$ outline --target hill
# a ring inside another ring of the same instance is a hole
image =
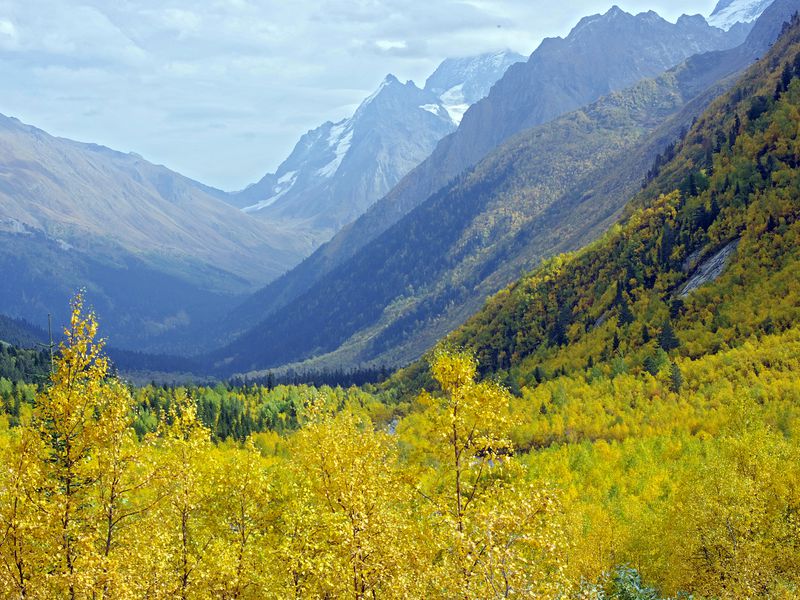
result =
[[[162,332],[197,324],[212,313],[218,313],[237,296],[252,291],[285,271],[311,250],[303,236],[256,221],[218,199],[218,192],[134,155],[54,137],[11,118],[0,117],[0,267],[6,280],[0,291],[0,312],[39,323],[50,312],[63,322],[64,308],[77,289],[86,286],[99,313],[108,321],[115,343],[132,345],[151,341]]]
[[[605,230],[616,218],[658,152],[685,129],[715,95],[733,82],[724,80],[747,64],[764,49],[784,19],[774,10],[762,19],[743,45],[731,50],[701,55],[658,78],[610,95],[591,106],[514,137],[469,171],[431,197],[286,308],[280,310],[216,356],[222,365],[246,371],[316,356],[311,366],[368,363],[407,364],[479,308],[484,299],[554,252],[579,248]]]
[[[699,52],[732,48],[743,42],[748,28],[737,28],[726,33],[705,23],[702,17],[684,17],[675,24],[669,23],[654,13],[628,14],[615,7],[607,13],[584,18],[567,37],[545,40],[526,62],[513,65],[491,90],[488,97],[469,108],[456,132],[441,141],[431,156],[411,172],[364,214],[294,269],[256,294],[231,314],[226,325],[228,330],[241,332],[302,295],[333,270],[344,263],[428,198],[507,139],[528,128],[539,125],[593,102],[613,91],[620,91],[647,77],[657,76]]]

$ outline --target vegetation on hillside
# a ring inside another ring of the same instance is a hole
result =
[[[793,597],[800,584],[800,534],[795,517],[800,509],[800,327],[746,343],[740,348],[696,359],[678,358],[679,386],[670,368],[656,373],[562,377],[513,396],[496,382],[476,380],[477,362],[467,353],[439,351],[430,365],[439,391],[418,395],[405,418],[387,421],[383,403],[366,393],[293,389],[296,429],[281,424],[243,440],[222,442],[200,421],[205,402],[177,390],[151,428],[142,431],[139,393],[159,397],[156,389],[132,391],[111,375],[96,335],[97,323],[78,303],[49,384],[15,422],[0,418],[0,451],[5,467],[0,473],[0,598],[262,598],[266,597],[391,598],[667,598],[684,591],[698,598]]]
[[[491,301],[479,315],[417,366],[376,389],[287,386],[131,388],[114,376],[97,338],[97,321],[76,298],[70,325],[45,386],[0,380],[4,411],[0,420],[0,597],[94,599],[418,598],[667,599],[796,598],[800,593],[800,291],[797,277],[800,242],[800,19],[795,18],[768,57],[696,123],[668,161],[661,160],[625,222],[582,253],[558,257]],[[427,391],[403,395],[424,380]]]
[[[796,22],[779,41],[769,57],[753,66],[739,84],[699,119],[659,175],[631,205],[629,218],[583,252],[557,257],[492,299],[485,308],[447,341],[474,350],[485,373],[508,372],[513,385],[532,385],[558,375],[586,371],[608,375],[647,370],[654,373],[677,356],[696,357],[739,345],[755,336],[783,331],[797,323],[800,316],[799,237],[800,147],[797,140],[800,115],[800,48]],[[685,287],[722,249],[735,250],[717,279],[689,291]]]

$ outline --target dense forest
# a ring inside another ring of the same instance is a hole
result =
[[[63,342],[51,363],[50,353],[0,346],[0,597],[9,599],[414,598],[672,599],[797,598],[800,590],[800,200],[800,19],[795,18],[767,56],[703,114],[675,147],[659,158],[621,223],[585,250],[555,258],[490,300],[482,311],[419,362],[389,377],[381,371],[362,375],[376,380],[359,386],[289,385],[273,380],[199,386],[131,386],[117,376],[105,354],[96,319],[77,295]]]

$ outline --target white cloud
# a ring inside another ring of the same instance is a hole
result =
[[[3,36],[12,38],[16,38],[17,34],[16,28],[12,22],[4,19],[0,21],[0,36]]]
[[[672,20],[683,12],[710,13],[714,0],[580,0],[558,3],[541,0],[268,0],[0,0],[0,78],[13,84],[4,88],[0,110],[57,134],[137,152],[208,183],[233,189],[255,180],[285,157],[301,134],[324,121],[345,117],[390,71],[403,80],[423,81],[443,58],[505,48],[529,54],[544,36],[566,34],[582,15],[606,11],[613,3],[634,12],[654,8]]]

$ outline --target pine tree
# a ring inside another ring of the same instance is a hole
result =
[[[675,334],[670,320],[666,320],[663,325],[658,339],[660,347],[666,352],[670,352],[680,347],[680,343]]]

